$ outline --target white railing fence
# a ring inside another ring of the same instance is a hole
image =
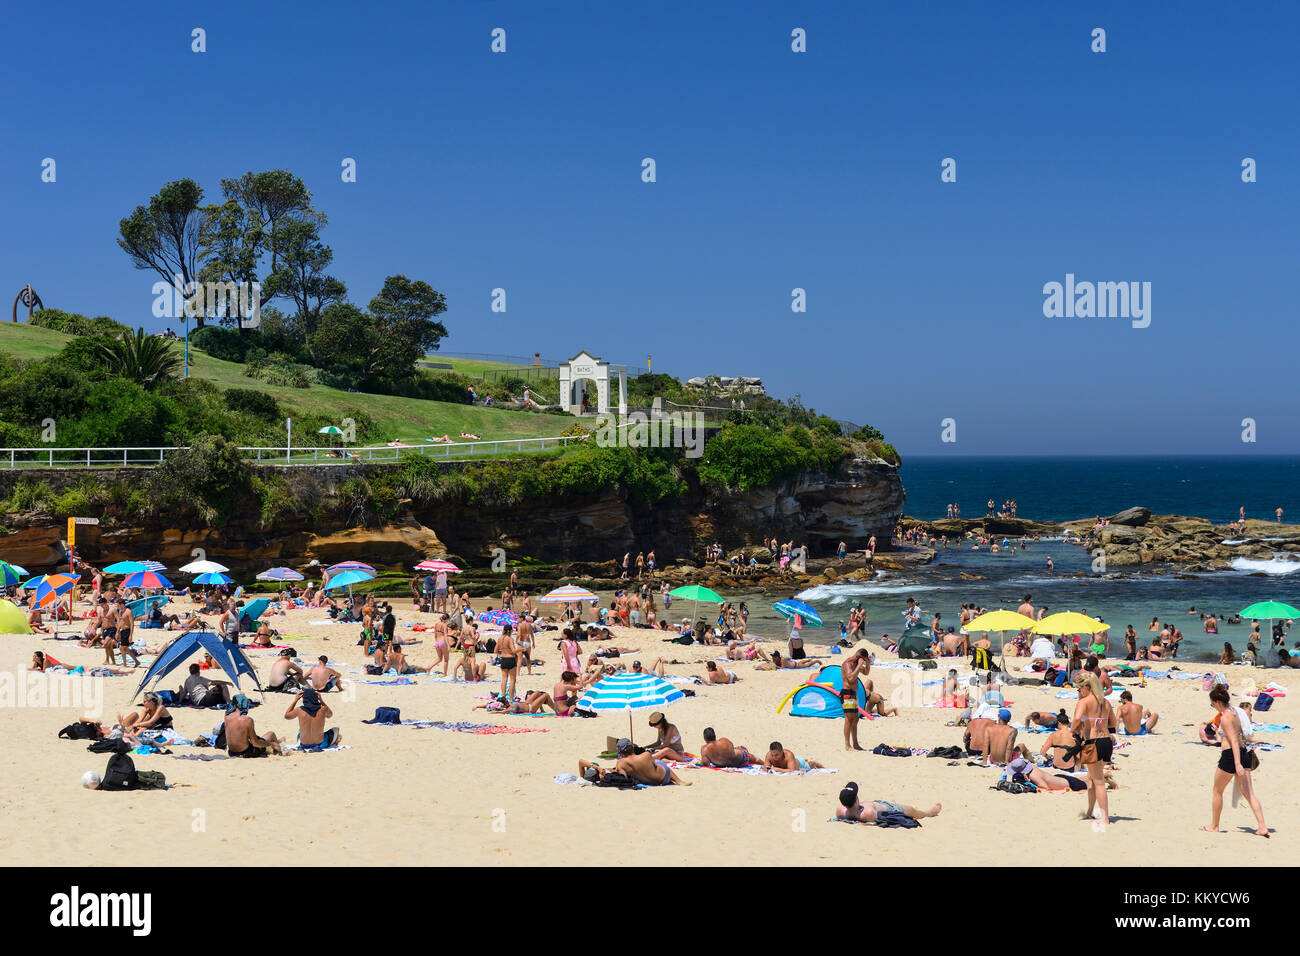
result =
[[[405,446],[386,445],[353,447],[345,446],[246,446],[239,449],[244,461],[270,466],[283,465],[346,464],[360,462],[396,462],[406,457],[419,456],[445,460],[466,460],[504,455],[558,450],[582,439],[571,436],[493,440],[473,440]],[[34,448],[0,448],[0,468],[17,469],[114,467],[154,467],[185,447],[48,447]]]

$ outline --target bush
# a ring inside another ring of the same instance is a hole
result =
[[[268,421],[277,421],[282,417],[278,403],[273,396],[255,389],[232,388],[225,392],[226,405],[230,410],[247,414],[255,418]]]
[[[190,334],[190,343],[192,347],[200,350],[217,359],[239,363],[244,362],[251,343],[251,337],[235,329],[230,329],[219,326],[204,326]]]
[[[185,509],[193,508],[208,524],[225,523],[252,489],[252,469],[241,460],[239,449],[218,435],[202,434],[195,437],[190,448],[175,453],[149,474],[148,483],[157,503]]]
[[[105,335],[114,336],[131,331],[128,327],[106,316],[97,317],[92,319],[80,314],[66,312],[54,309],[42,309],[32,314],[28,324],[75,336],[92,335]]]
[[[832,471],[850,452],[839,439],[819,430],[813,433],[801,426],[792,427],[781,433],[761,426],[727,422],[718,434],[707,440],[697,468],[702,485],[745,491],[791,478],[800,471],[816,469]]]

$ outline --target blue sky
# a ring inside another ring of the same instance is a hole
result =
[[[302,176],[331,222],[324,234],[354,301],[367,302],[390,272],[426,279],[448,296],[446,350],[563,356],[585,348],[615,362],[644,363],[678,374],[760,375],[775,395],[795,394],[832,416],[880,426],[904,454],[1300,454],[1300,416],[1295,415],[1297,233],[1294,4],[1015,4],[999,12],[982,4],[570,3],[357,4],[323,0],[310,4],[70,4],[9,10],[0,117],[6,133],[0,267],[7,296],[30,281],[49,305],[153,327],[151,274],[135,271],[115,243],[118,221],[170,179],[193,177],[216,199],[221,177],[281,167]],[[1069,273],[1081,280],[1152,282],[1151,327],[1134,330],[1126,319],[1045,319],[1042,286]],[[1258,161],[1258,183],[1241,183],[1242,158]],[[207,53],[191,53],[191,28],[207,30]],[[807,289],[808,312],[791,313],[792,288]],[[489,311],[494,287],[507,289],[508,312]],[[1107,30],[1107,53],[1090,52],[1092,28]],[[342,158],[357,159],[357,183],[340,181]],[[957,160],[957,183],[939,182],[944,157]],[[56,158],[58,182],[41,183],[40,162]],[[940,421],[957,420],[957,443],[940,442]],[[507,53],[489,51],[494,27],[507,30]],[[1244,417],[1256,419],[1258,443],[1240,442]],[[790,51],[793,28],[806,29],[808,53]],[[641,182],[641,159],[656,159],[657,183]]]

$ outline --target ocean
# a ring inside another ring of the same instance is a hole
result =
[[[943,625],[956,625],[962,602],[1014,610],[1028,593],[1036,607],[1081,611],[1112,624],[1112,647],[1122,649],[1124,628],[1130,623],[1149,644],[1151,619],[1178,625],[1185,634],[1180,662],[1216,660],[1226,641],[1242,653],[1251,624],[1220,625],[1217,636],[1203,633],[1202,612],[1229,615],[1257,601],[1273,599],[1300,606],[1300,554],[1278,551],[1269,559],[1238,559],[1230,571],[1189,576],[1174,568],[1157,573],[1117,570],[1098,576],[1091,572],[1091,557],[1080,547],[1049,539],[995,554],[957,546],[941,552],[932,564],[911,571],[883,572],[871,581],[813,587],[797,595],[817,608],[828,627],[804,632],[810,642],[833,643],[853,604],[860,603],[869,615],[869,635],[899,634],[906,597],[915,597],[925,611],[924,624],[938,611]],[[961,504],[963,518],[983,516],[987,500],[1017,499],[1019,517],[1056,521],[1110,514],[1138,504],[1156,512],[1205,517],[1222,524],[1235,519],[1243,506],[1249,519],[1272,519],[1276,507],[1284,508],[1283,520],[1300,524],[1300,457],[1240,458],[906,458],[900,470],[907,496],[906,515],[922,518],[944,518],[949,501]],[[751,630],[769,639],[783,639],[789,626],[769,609],[777,595],[726,595],[749,603]],[[1300,638],[1299,623],[1288,643]],[[1049,555],[1056,567],[1047,571]]]

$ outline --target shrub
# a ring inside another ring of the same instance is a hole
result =
[[[225,392],[226,407],[235,412],[241,412],[262,420],[275,421],[281,418],[280,408],[274,397],[264,392],[254,389],[231,388]]]
[[[204,326],[190,334],[190,343],[192,347],[200,350],[216,359],[240,363],[244,363],[250,344],[250,337],[240,331],[219,326]]]
[[[151,471],[147,481],[156,501],[182,508],[194,508],[208,524],[225,523],[241,501],[251,493],[252,469],[242,461],[238,448],[218,435],[202,434],[195,437],[191,446],[168,457],[164,463]]]
[[[53,309],[43,309],[34,313],[29,321],[30,325],[46,328],[69,335],[79,336],[88,335],[104,335],[115,336],[130,331],[128,327],[106,316],[89,318],[84,315]]]

